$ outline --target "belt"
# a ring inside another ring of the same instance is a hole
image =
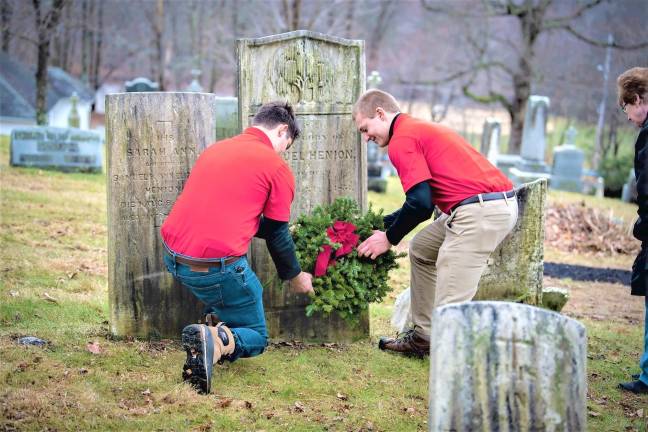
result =
[[[476,195],[465,199],[454,205],[451,209],[451,212],[455,210],[459,207],[463,205],[475,203],[480,202],[480,196],[482,201],[489,201],[502,199],[507,198],[512,198],[516,196],[515,190],[511,190],[506,192],[494,192]]]
[[[204,269],[213,267],[217,268],[221,266],[221,259],[193,259],[176,255],[168,254],[178,263],[184,264],[189,266],[193,268],[199,268]],[[222,264],[227,265],[234,263],[244,256],[236,256],[234,257],[230,257],[224,260]]]

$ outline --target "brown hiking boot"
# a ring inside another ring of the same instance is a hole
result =
[[[413,328],[400,334],[395,338],[381,337],[379,341],[379,348],[382,350],[394,352],[409,356],[413,356],[422,358],[426,355],[429,355],[430,345],[429,341],[418,335]]]

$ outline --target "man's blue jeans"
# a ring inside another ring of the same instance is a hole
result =
[[[246,257],[242,257],[233,263],[224,266],[212,267],[206,272],[193,272],[189,266],[175,261],[172,255],[165,253],[164,260],[168,271],[206,305],[205,313],[213,313],[232,330],[235,338],[235,350],[228,360],[233,361],[241,357],[251,357],[261,354],[267,345],[267,331],[262,300],[262,285],[248,264]]]
[[[642,371],[640,376],[640,380],[645,384],[648,385],[648,293],[646,293],[645,310],[645,318],[644,341],[644,351],[642,356],[640,360],[640,367]]]

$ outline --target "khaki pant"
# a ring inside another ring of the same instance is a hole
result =
[[[432,313],[435,307],[451,303],[470,301],[476,294],[480,278],[486,266],[490,255],[513,228],[516,224],[518,213],[517,198],[511,198],[474,203],[461,206],[449,215],[444,214],[422,230],[414,237],[409,246],[409,254],[411,265],[411,302],[412,320],[417,334],[429,340]]]

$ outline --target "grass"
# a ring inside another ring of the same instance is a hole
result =
[[[409,285],[408,259],[401,259],[402,267],[392,274],[393,293],[381,304],[371,306],[372,340],[348,345],[306,346],[271,346],[264,355],[218,367],[214,381],[214,394],[202,397],[181,383],[179,374],[184,355],[175,341],[113,340],[108,329],[105,174],[65,174],[54,171],[8,167],[8,140],[0,140],[0,393],[0,430],[214,430],[357,431],[361,430],[400,431],[427,430],[427,391],[429,362],[387,355],[374,347],[378,335],[390,333],[389,320],[395,296]],[[589,332],[589,392],[590,430],[646,430],[642,420],[633,416],[647,400],[627,398],[616,390],[616,383],[635,371],[641,338],[640,326],[584,320]],[[397,209],[405,199],[397,179],[390,178],[387,194],[369,193],[370,201],[388,212]],[[17,345],[16,338],[28,335],[37,336],[48,341],[46,348]],[[99,346],[99,354],[88,351],[88,343]],[[631,209],[619,206],[620,215]],[[570,201],[573,197],[562,195],[558,198]]]

